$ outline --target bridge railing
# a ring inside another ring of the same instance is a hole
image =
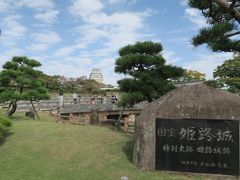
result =
[[[92,105],[90,104],[98,105],[105,104],[103,105],[112,104],[116,104],[117,100],[113,100],[110,98],[101,99],[95,98],[95,99],[88,97],[86,98],[68,99],[64,99],[63,101],[63,105],[83,104]],[[45,100],[37,101],[33,102],[34,106],[36,109],[37,110],[45,110],[56,109],[60,107],[60,100],[54,99],[52,100]],[[17,111],[28,111],[32,106],[30,101],[18,101],[17,104]]]

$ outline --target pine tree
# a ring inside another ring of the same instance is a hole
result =
[[[239,53],[240,49],[240,41],[239,37],[240,31],[240,0],[200,0],[202,1],[196,0],[188,0],[189,6],[201,10],[202,14],[207,20],[208,25],[210,26],[200,29],[199,34],[192,38],[193,45],[198,46],[206,43],[209,48],[216,52],[230,52]]]
[[[12,60],[7,62],[3,65],[3,69],[0,73],[0,102],[10,102],[9,107],[6,113],[7,116],[11,116],[16,110],[17,106],[17,101],[22,100],[28,100],[32,101],[35,100],[48,99],[49,97],[46,90],[43,85],[39,78],[42,73],[43,72],[33,69],[42,65],[38,61],[21,56],[16,56],[12,58]]]
[[[121,91],[125,92],[121,99],[120,104],[122,107],[127,105],[132,106],[136,103],[146,100],[150,102],[153,100],[158,98],[174,88],[174,86],[171,82],[171,79],[174,79],[183,75],[184,71],[182,68],[176,67],[169,65],[165,65],[165,59],[161,56],[162,46],[160,43],[156,43],[149,41],[145,42],[138,42],[133,45],[128,45],[120,49],[119,52],[120,57],[116,60],[115,65],[115,72],[124,74],[129,77],[118,81],[119,86]]]

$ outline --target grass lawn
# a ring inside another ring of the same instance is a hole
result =
[[[191,177],[153,172],[144,172],[139,170],[131,163],[132,155],[132,134],[117,131],[108,127],[86,126],[87,127],[67,124],[58,124],[50,117],[44,113],[40,114],[41,120],[33,120],[26,118],[20,113],[16,113],[12,119],[12,126],[10,129],[9,135],[0,146],[0,180],[26,180],[30,179],[35,180],[41,179],[42,180],[93,180],[119,180],[121,176],[126,176],[131,180],[141,180],[161,179],[165,180],[193,179],[197,177]]]

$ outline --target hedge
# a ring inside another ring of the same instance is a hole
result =
[[[7,130],[8,132],[8,127],[12,126],[11,125],[11,121],[1,113],[0,114],[0,141],[2,141],[3,140],[5,135],[6,135]]]

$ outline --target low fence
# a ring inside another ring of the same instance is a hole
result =
[[[99,104],[114,104],[118,101],[110,98],[94,98],[94,99],[90,97],[82,97],[84,98],[70,99],[64,99],[63,102],[63,106],[71,105],[76,104],[86,105]],[[56,109],[60,107],[60,100],[55,99],[53,100],[44,100],[38,101],[33,102],[35,108],[40,111]],[[18,101],[17,104],[17,111],[27,111],[32,108],[32,105],[30,101]]]

